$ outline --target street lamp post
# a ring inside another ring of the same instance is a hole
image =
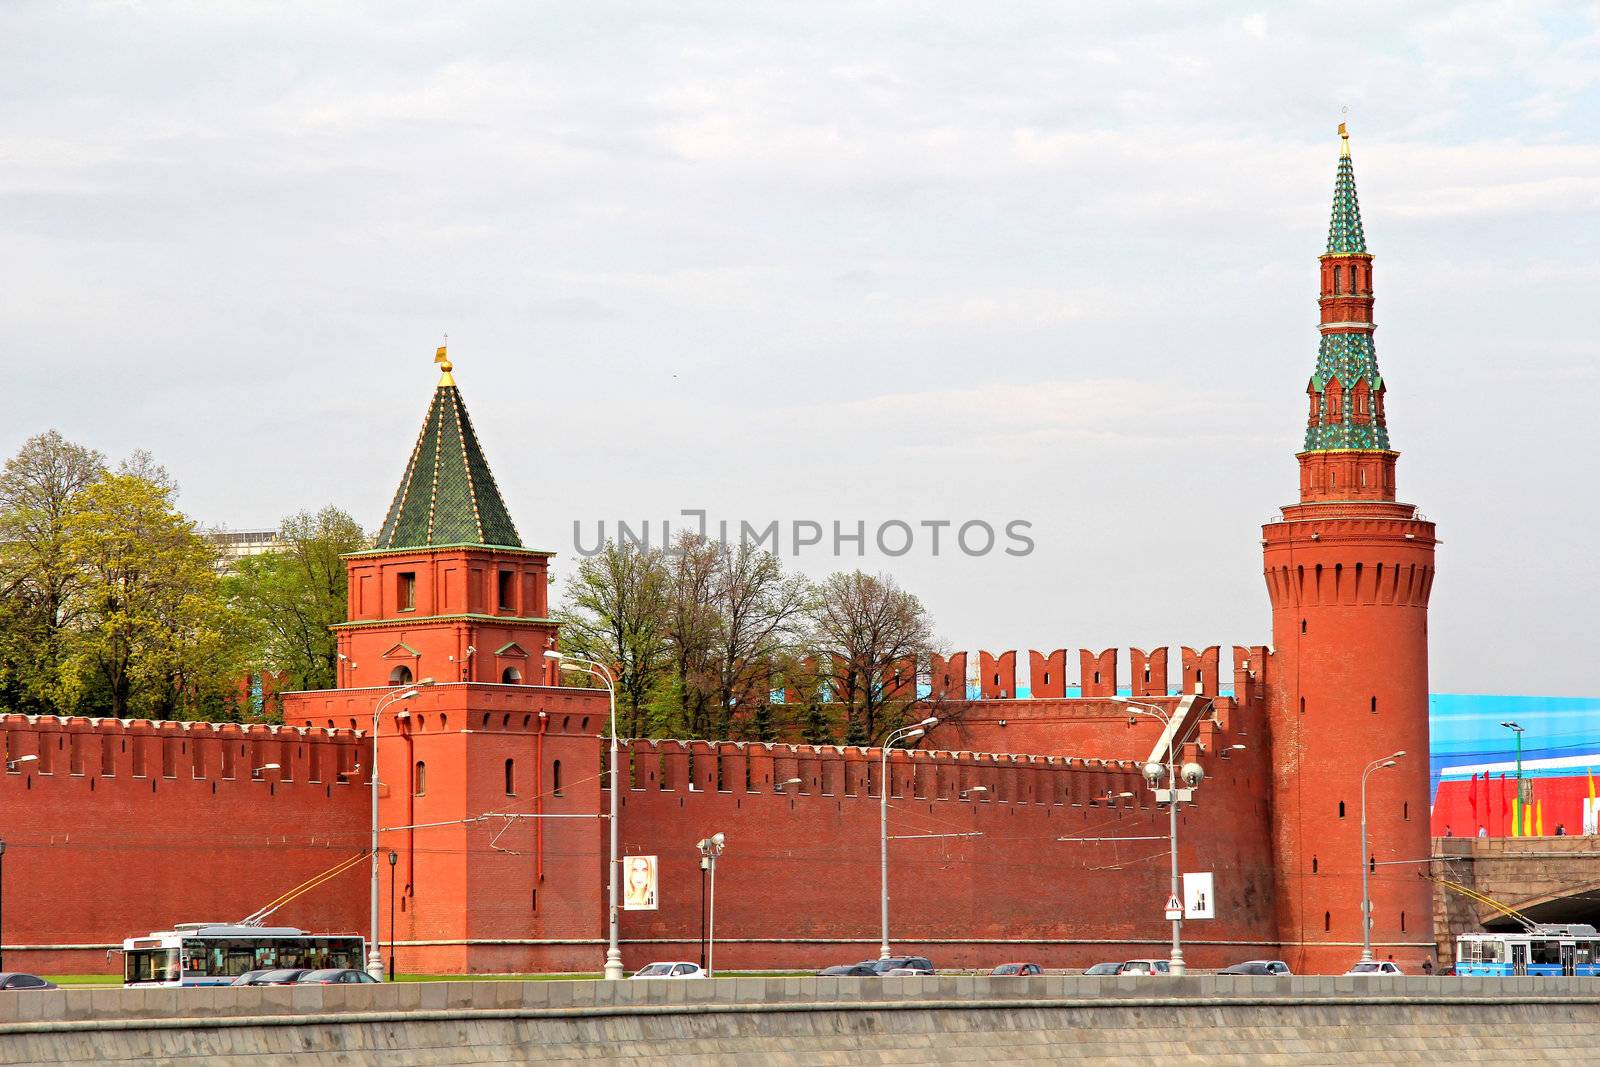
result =
[[[927,729],[939,723],[937,717],[929,717],[914,726],[902,728],[891,733],[884,741],[881,752],[880,791],[880,860],[881,928],[880,959],[888,959],[891,953],[889,937],[889,892],[888,888],[887,823],[889,787],[888,774],[888,759],[890,750],[895,741],[910,740],[922,737]]]
[[[398,853],[392,849],[388,853],[388,859],[391,875],[391,899],[389,965],[389,975],[391,982],[397,977],[396,954],[396,869],[398,861]]]
[[[433,678],[426,678],[379,699],[374,709],[371,742],[372,746],[370,784],[371,831],[370,854],[370,917],[371,938],[366,969],[371,976],[382,981],[384,968],[380,936],[379,816],[379,778],[378,748],[380,736],[381,712],[395,702],[415,698],[421,688],[433,685]]]
[[[1373,962],[1371,939],[1371,902],[1369,884],[1371,862],[1368,851],[1367,810],[1366,799],[1368,778],[1375,770],[1397,766],[1397,760],[1407,753],[1403,750],[1373,761],[1363,771],[1361,782],[1361,841],[1362,845],[1361,864],[1362,888],[1363,948],[1360,962]]]
[[[1514,721],[1504,721],[1500,725],[1514,732],[1516,747],[1516,823],[1513,836],[1521,836],[1524,820],[1523,811],[1527,801],[1523,791],[1522,752],[1522,739],[1525,728]]]
[[[608,692],[610,709],[610,794],[608,886],[608,946],[604,967],[604,977],[608,980],[622,980],[625,976],[620,953],[619,934],[619,806],[618,781],[619,743],[617,730],[615,681],[610,671],[597,661],[549,650],[544,653],[545,658],[556,661],[560,667],[589,674],[601,680]]]
[[[719,832],[695,844],[701,854],[703,871],[708,870],[710,887],[706,918],[704,956],[703,970],[709,978],[714,975],[714,909],[716,861],[725,849],[725,833]]]
[[[1191,764],[1184,768],[1184,779],[1190,788],[1181,788],[1176,754],[1189,737],[1180,741],[1172,722],[1172,713],[1158,706],[1135,701],[1115,695],[1112,700],[1128,707],[1131,714],[1145,715],[1161,722],[1167,735],[1167,762],[1165,767],[1153,762],[1144,767],[1144,777],[1160,802],[1165,791],[1169,812],[1170,900],[1182,901],[1178,851],[1178,809],[1181,801],[1188,798],[1202,777],[1199,765]],[[1181,940],[1181,915],[1171,920],[1171,949],[1169,965],[1172,975],[1181,976],[1187,973]],[[1157,786],[1164,773],[1169,787],[1164,791]],[[1190,733],[1198,727],[1200,721],[1197,717]]]

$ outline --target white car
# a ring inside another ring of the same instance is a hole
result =
[[[642,968],[632,975],[630,979],[703,979],[708,977],[698,964],[690,962],[654,962]]]
[[[1381,961],[1359,962],[1345,973],[1349,976],[1370,976],[1403,975],[1404,973],[1393,961]]]
[[[1126,961],[1122,965],[1118,973],[1124,975],[1167,976],[1171,974],[1169,960],[1147,959]]]

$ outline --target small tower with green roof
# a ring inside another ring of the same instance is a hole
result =
[[[454,377],[445,348],[435,356],[443,370],[409,460],[372,550],[348,556],[349,620],[339,627],[342,687],[383,686],[431,676],[435,681],[528,684],[553,683],[543,652],[553,645],[557,628],[548,617],[547,566],[550,553],[524,547],[497,485]]]

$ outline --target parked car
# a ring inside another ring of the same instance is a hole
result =
[[[1091,966],[1082,973],[1087,976],[1110,976],[1119,974],[1123,966],[1122,962],[1102,962]]]
[[[1346,972],[1346,976],[1382,976],[1403,975],[1404,973],[1393,961],[1381,961],[1359,962]]]
[[[351,968],[328,968],[309,971],[301,976],[296,983],[308,985],[319,984],[323,985],[338,984],[377,984],[380,980],[364,970]]]
[[[702,979],[707,977],[699,965],[691,962],[658,962],[647,965],[632,975],[631,979]]]
[[[913,970],[923,974],[934,974],[934,967],[926,957],[904,956],[896,956],[869,962],[877,974],[884,975],[889,971],[898,968],[904,968]]]
[[[235,978],[230,984],[234,986],[253,986],[259,984],[262,976],[271,973],[271,969],[255,969],[246,972]]]
[[[878,972],[875,966],[876,961],[863,961],[863,962],[847,965],[837,965],[826,968],[819,972],[819,976],[851,976],[876,977]]]
[[[251,985],[276,986],[294,984],[299,981],[301,977],[309,973],[309,969],[303,968],[289,968],[287,969],[274,969],[260,974]]]
[[[1170,961],[1154,959],[1138,959],[1124,962],[1117,974],[1156,976],[1170,975]]]
[[[1289,976],[1293,974],[1287,964],[1282,961],[1272,960],[1252,960],[1233,965],[1216,972],[1225,975]]]
[[[35,975],[19,972],[0,972],[0,990],[45,990],[58,988],[54,983]]]
[[[997,966],[990,972],[991,976],[1036,976],[1044,974],[1039,965],[1029,962],[1020,962],[1018,963],[1007,963]]]
[[[889,970],[883,973],[882,977],[914,977],[931,976],[933,972],[917,968],[905,967],[897,967]]]

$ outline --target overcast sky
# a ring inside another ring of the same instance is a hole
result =
[[[477,4],[17,3],[0,5],[0,309],[5,327],[0,453],[51,426],[114,457],[147,447],[182,484],[181,506],[206,525],[273,527],[284,514],[335,502],[375,529],[398,481],[436,379],[431,352],[448,332],[458,380],[525,542],[575,559],[573,523],[675,519],[683,508],[734,522],[822,522],[827,545],[793,561],[816,576],[841,566],[892,571],[929,604],[945,641],[969,649],[1269,642],[1258,526],[1295,497],[1306,384],[1316,354],[1316,258],[1325,242],[1341,118],[1348,118],[1377,294],[1378,342],[1402,492],[1441,527],[1431,629],[1434,691],[1595,694],[1598,356],[1593,315],[1600,278],[1600,24],[1594,4],[1340,3],[1298,5],[873,3]],[[1031,522],[1031,555],[932,553],[925,521]],[[919,533],[912,552],[890,559],[870,543],[877,525],[898,518]],[[868,527],[867,554],[832,556],[832,522]]]

